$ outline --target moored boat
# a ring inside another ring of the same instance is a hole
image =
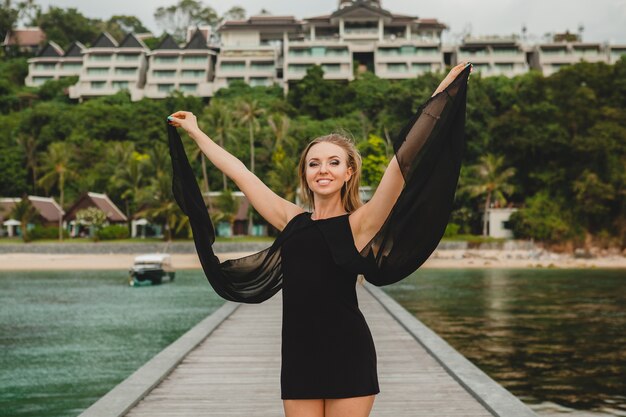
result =
[[[172,282],[175,277],[175,272],[172,267],[171,258],[170,254],[157,253],[138,256],[135,258],[134,263],[129,272],[129,285],[134,286],[158,285],[166,282]]]

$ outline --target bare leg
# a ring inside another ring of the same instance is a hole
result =
[[[375,395],[336,399],[325,399],[325,417],[368,417],[373,406]]]
[[[314,399],[308,400],[283,400],[284,409],[285,413],[285,417],[324,417],[324,399]]]

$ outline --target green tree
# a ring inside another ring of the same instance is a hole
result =
[[[551,197],[546,190],[526,199],[525,207],[513,213],[509,219],[512,231],[517,238],[534,239],[550,243],[557,243],[562,242],[575,236],[576,230],[572,220],[564,206],[563,200]]]
[[[105,213],[101,210],[95,207],[90,207],[77,211],[76,216],[76,221],[79,223],[89,227],[92,229],[92,241],[99,241],[99,232],[107,221],[107,217]]]
[[[30,240],[28,234],[28,224],[32,223],[38,219],[38,213],[36,209],[32,204],[26,194],[24,194],[19,202],[15,204],[10,214],[10,216],[20,222],[20,226],[22,234],[22,238],[24,242],[28,242]]]
[[[155,19],[160,28],[169,33],[181,42],[185,40],[186,31],[189,26],[208,25],[215,25],[218,21],[218,16],[216,12],[212,7],[204,5],[201,1],[193,0],[179,0],[177,4],[165,7],[159,7],[154,14]]]
[[[31,171],[32,177],[32,191],[36,196],[36,188],[38,180],[37,174],[38,166],[38,157],[37,153],[38,149],[38,144],[34,136],[30,135],[21,135],[16,138],[16,141],[26,160],[26,168]]]
[[[64,199],[66,187],[66,181],[77,178],[78,174],[74,169],[74,163],[73,159],[74,149],[70,144],[62,142],[58,142],[50,145],[43,161],[42,170],[44,174],[39,180],[39,185],[43,187],[48,194],[53,186],[57,186],[59,193],[59,200],[61,208],[63,209],[65,201]],[[59,240],[63,240],[62,227],[62,215],[59,220]]]
[[[222,16],[221,21],[232,20],[245,20],[246,18],[246,12],[244,8],[240,6],[233,6]]]
[[[316,65],[308,69],[304,78],[289,89],[288,100],[295,109],[316,119],[323,119],[344,114],[346,105],[351,106],[352,101],[348,90],[345,83],[334,81],[324,80],[324,70],[320,66]]]
[[[369,185],[375,187],[379,184],[385,171],[389,161],[386,155],[386,149],[385,142],[381,137],[371,134],[370,134],[367,141],[361,142],[358,147],[362,157],[362,161],[361,180],[364,185]]]
[[[223,104],[217,101],[213,101],[210,106],[207,106],[202,113],[200,117],[199,123],[203,130],[209,134],[222,148],[225,148],[225,144],[232,127],[232,119],[230,110]],[[228,189],[226,174],[222,173],[223,185],[223,190]]]
[[[104,30],[106,31],[116,38],[121,40],[127,33],[147,33],[149,31],[137,17],[126,15],[114,15],[104,23]]]
[[[469,177],[465,179],[465,183],[462,188],[474,197],[485,196],[483,223],[483,236],[487,236],[487,212],[491,205],[492,198],[504,205],[506,201],[504,194],[511,195],[515,188],[510,184],[510,180],[515,174],[515,168],[504,168],[504,156],[498,156],[491,154],[487,154],[480,157],[479,163],[469,168]]]
[[[78,41],[87,45],[91,44],[97,37],[104,28],[101,20],[87,18],[75,8],[65,9],[51,5],[45,13],[41,13],[35,18],[35,22],[46,34],[48,40],[54,41],[65,49],[74,41]]]

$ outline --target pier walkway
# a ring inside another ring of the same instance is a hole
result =
[[[80,417],[239,416],[279,417],[284,415],[280,395],[281,291],[275,297],[261,304],[248,305],[229,302],[141,368],[84,412]],[[378,288],[367,283],[357,286],[360,307],[372,332],[377,351],[380,392],[377,396],[370,417],[438,416],[481,417],[486,416],[524,417],[536,416],[529,408],[485,374]]]

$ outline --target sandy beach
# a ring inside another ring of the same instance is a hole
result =
[[[478,250],[447,250],[436,251],[421,268],[621,268],[626,269],[626,257],[618,255],[586,259],[579,259],[569,255],[562,255],[542,252],[524,251]],[[125,270],[129,269],[136,254],[40,254],[13,253],[9,254],[0,254],[0,271],[66,270]],[[193,269],[201,269],[197,254],[172,254],[173,267],[178,270]],[[218,259],[223,260],[245,256],[254,252],[220,253]]]

